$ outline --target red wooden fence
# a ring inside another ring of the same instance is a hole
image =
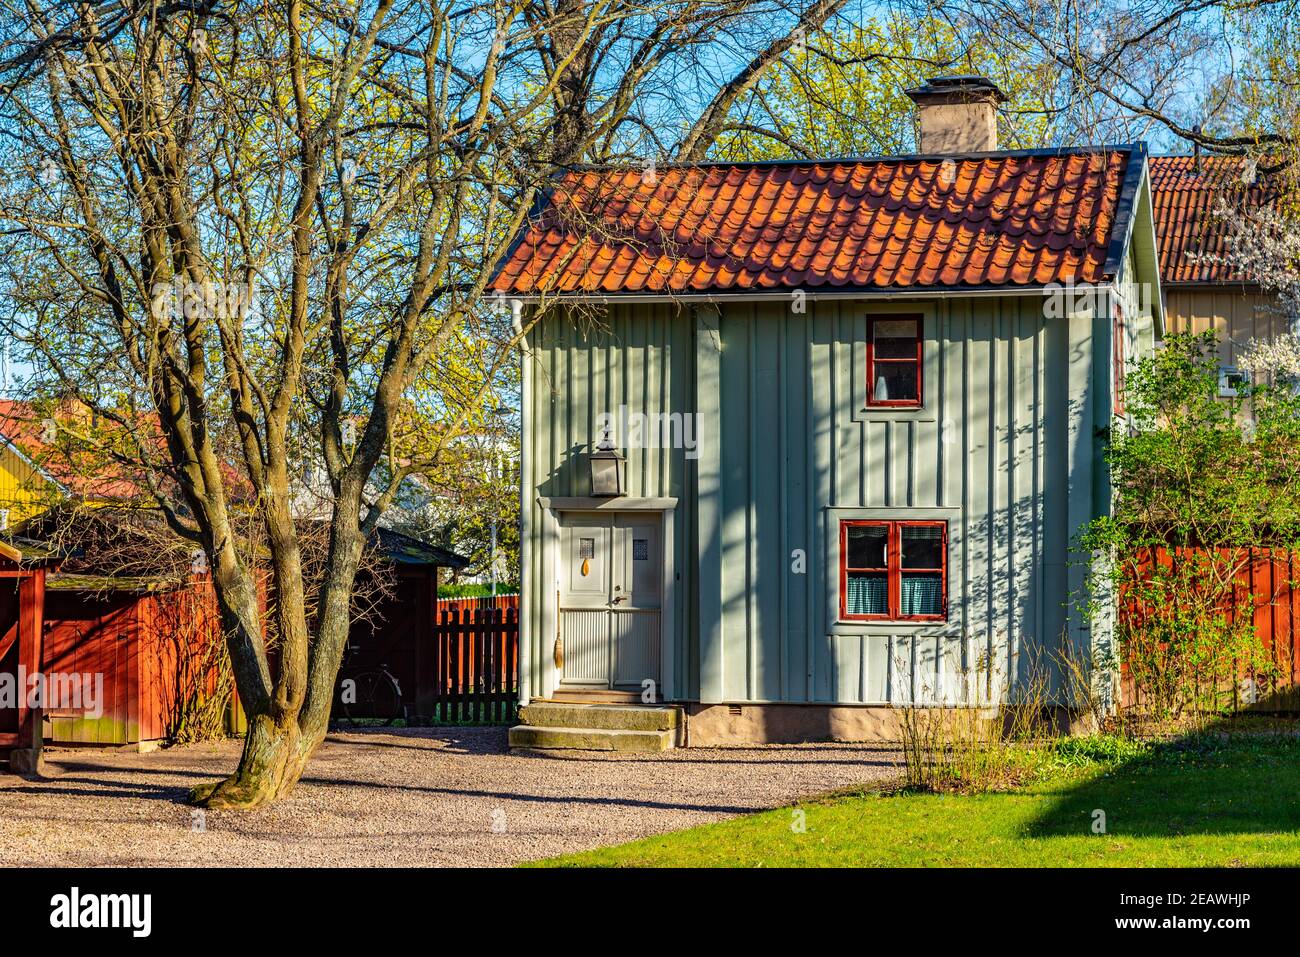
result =
[[[453,722],[505,722],[514,718],[518,694],[518,621],[517,596],[510,596],[517,607],[495,608],[443,608],[440,601],[434,632],[435,652],[435,681],[433,701],[438,719]]]
[[[16,680],[20,669],[31,675],[41,673],[40,655],[45,587],[45,569],[21,566],[19,554],[5,548],[0,555],[0,673],[6,672],[17,690],[11,707],[0,708],[0,760],[8,759],[13,750],[28,751],[39,746],[41,708],[28,708],[28,696]]]
[[[449,611],[456,609],[466,612],[476,609],[494,608],[502,610],[519,608],[519,594],[503,594],[495,596],[465,597],[441,599],[437,599],[437,608],[439,612]]]
[[[1260,700],[1253,703],[1243,702],[1241,706],[1264,711],[1300,711],[1300,587],[1300,555],[1280,549],[1260,548],[1251,550],[1238,578],[1235,604],[1244,602],[1249,594],[1255,632],[1269,651],[1280,672],[1277,689],[1260,689]],[[1137,703],[1137,695],[1126,675],[1121,688],[1122,702],[1126,707]],[[1155,559],[1166,564],[1177,557],[1164,549],[1159,549]],[[1123,615],[1139,615],[1141,610],[1129,604],[1120,610]],[[1224,608],[1229,615],[1235,615],[1236,607]]]

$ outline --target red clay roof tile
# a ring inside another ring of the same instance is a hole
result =
[[[1279,177],[1258,172],[1252,185],[1245,182],[1246,160],[1241,157],[1215,156],[1152,156],[1149,161],[1151,174],[1153,207],[1162,281],[1170,283],[1246,282],[1250,278],[1229,264],[1213,260],[1227,253],[1227,224],[1215,213],[1222,202],[1258,207],[1275,204],[1285,189]]]
[[[493,280],[493,289],[522,296],[587,289],[613,293],[716,292],[826,286],[879,289],[1045,285],[1050,282],[1097,282],[1107,278],[1108,248],[1132,154],[1127,148],[952,158],[896,159],[667,167],[646,178],[640,170],[578,170],[559,177],[542,212],[515,244]]]

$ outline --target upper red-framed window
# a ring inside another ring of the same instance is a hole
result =
[[[921,407],[923,400],[923,317],[919,315],[893,315],[868,318],[866,354],[867,390],[867,407]]]
[[[941,621],[947,618],[947,567],[948,549],[947,522],[940,521],[843,520],[840,524],[840,619],[850,621]]]

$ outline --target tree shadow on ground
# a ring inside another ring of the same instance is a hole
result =
[[[1262,834],[1300,831],[1300,722],[1244,715],[1214,721],[1208,725],[1152,744],[1144,754],[1112,765],[1110,769],[1060,791],[1054,804],[1030,826],[1030,835],[1043,837],[1103,833],[1113,836],[1164,837],[1199,835]]]

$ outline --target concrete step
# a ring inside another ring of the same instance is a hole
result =
[[[636,705],[645,703],[641,691],[628,691],[609,689],[594,689],[574,687],[556,689],[548,700],[556,702],[587,704],[597,703],[602,704]]]
[[[660,752],[673,748],[673,732],[666,730],[630,730],[565,727],[544,727],[524,724],[513,727],[508,732],[509,745],[513,748],[548,749],[565,749],[624,752]]]
[[[577,704],[540,701],[535,701],[519,709],[520,722],[528,726],[579,728],[602,730],[670,731],[678,726],[678,709],[669,707],[641,706],[616,706],[600,704]]]

